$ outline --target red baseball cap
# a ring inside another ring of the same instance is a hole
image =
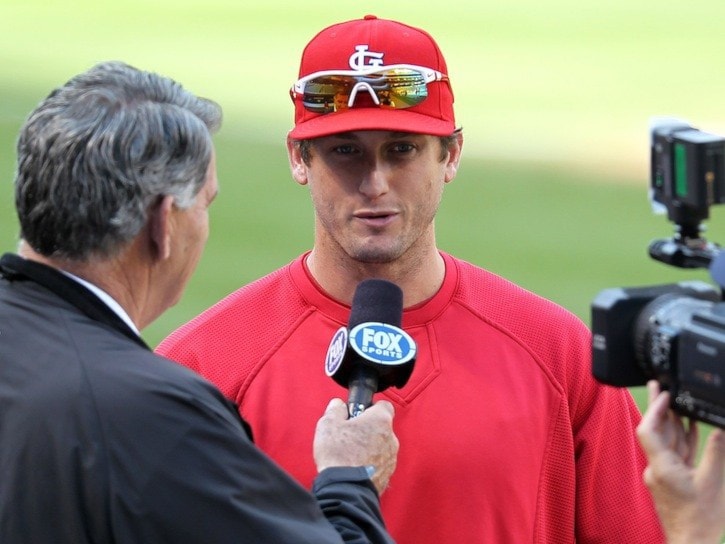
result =
[[[424,67],[447,75],[446,62],[435,40],[424,30],[391,20],[380,19],[373,15],[367,15],[363,18],[332,25],[322,30],[308,43],[303,52],[299,72],[300,79],[316,72],[338,70],[346,72],[369,69],[376,67],[382,70],[391,65],[404,64]],[[329,113],[315,113],[306,109],[301,96],[293,97],[295,108],[295,125],[288,135],[295,139],[308,139],[344,132],[362,130],[385,130],[445,136],[455,132],[455,123],[453,107],[454,98],[448,79],[427,83],[428,96],[419,104],[404,109],[382,108],[376,105],[362,91],[363,100],[355,99],[352,107]]]

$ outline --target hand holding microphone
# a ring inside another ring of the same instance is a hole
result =
[[[348,327],[342,327],[335,333],[328,349],[325,364],[326,373],[338,383],[349,389],[348,408],[350,417],[356,417],[372,404],[372,395],[391,386],[402,387],[408,380],[412,372],[417,350],[414,340],[401,328],[403,305],[402,289],[394,283],[379,279],[369,279],[361,282],[356,289],[353,299]]]
[[[384,491],[396,467],[399,442],[393,430],[394,407],[390,402],[383,400],[377,402],[358,417],[349,419],[346,404],[341,398],[331,399],[323,416],[318,420],[313,445],[314,458],[318,472],[322,472],[325,468],[346,466],[366,468],[369,476],[379,493]]]

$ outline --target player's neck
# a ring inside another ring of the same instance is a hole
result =
[[[363,279],[376,278],[388,280],[400,286],[404,294],[403,305],[407,308],[418,304],[432,297],[441,287],[445,274],[445,264],[437,248],[432,246],[432,250],[423,255],[417,255],[399,259],[391,263],[365,263],[346,258],[339,258],[314,250],[309,254],[305,263],[311,275],[320,286],[325,291],[333,298],[350,305],[357,285]]]

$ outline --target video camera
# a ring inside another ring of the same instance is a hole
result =
[[[652,241],[649,246],[649,257],[669,265],[682,268],[707,268],[718,287],[702,281],[689,281],[655,286],[605,289],[596,296],[591,305],[593,341],[593,375],[599,382],[620,387],[645,385],[648,380],[655,379],[671,393],[671,406],[676,413],[725,429],[725,296],[725,251],[704,238],[702,221],[708,218],[710,205],[725,203],[725,138],[698,130],[682,121],[672,119],[655,122],[651,127],[651,155],[650,196],[653,207],[667,213],[668,219],[676,225],[673,238]]]

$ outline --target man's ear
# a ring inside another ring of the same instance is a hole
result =
[[[169,258],[171,254],[171,236],[173,231],[172,216],[174,201],[173,196],[167,195],[162,197],[151,209],[149,219],[149,233],[151,249],[153,257],[161,260],[165,260]]]
[[[286,142],[289,161],[292,175],[294,180],[301,185],[306,185],[308,181],[307,174],[307,166],[304,161],[300,149],[300,145],[288,136]]]
[[[456,177],[462,154],[463,140],[463,134],[459,130],[456,134],[455,140],[449,147],[449,151],[448,158],[446,162],[446,167],[445,182],[448,183]]]

